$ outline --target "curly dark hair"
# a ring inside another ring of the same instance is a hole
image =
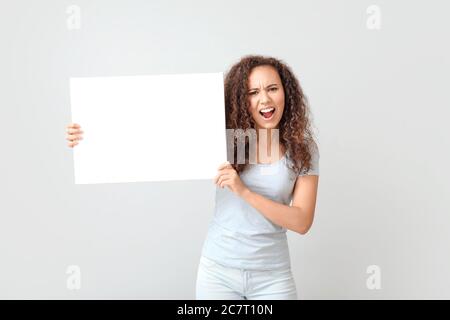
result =
[[[285,149],[288,156],[291,161],[289,167],[297,174],[308,171],[311,167],[312,150],[311,147],[316,145],[311,128],[309,104],[297,79],[289,66],[279,59],[257,55],[249,55],[241,58],[240,61],[233,65],[225,75],[224,85],[225,89],[225,101],[226,123],[227,129],[239,129],[246,130],[251,128],[255,129],[255,123],[252,116],[249,111],[248,90],[248,77],[253,68],[264,65],[272,66],[277,70],[283,85],[285,96],[285,105],[283,114],[279,124],[279,135],[280,143]],[[234,147],[234,159],[229,159],[233,167],[239,174],[246,168],[249,163],[249,140],[247,136],[245,139],[245,164],[238,163],[237,158],[237,137],[233,136],[233,141],[226,142],[230,145]]]

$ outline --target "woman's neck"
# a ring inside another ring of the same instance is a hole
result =
[[[257,131],[257,163],[269,163],[277,161],[283,156],[284,152],[284,146],[280,143],[279,134],[279,128],[270,129],[260,128]]]

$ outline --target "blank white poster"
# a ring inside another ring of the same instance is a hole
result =
[[[73,149],[75,184],[114,183],[128,182],[212,179],[217,173],[217,167],[226,160],[226,139],[223,76],[222,72],[214,73],[134,76],[70,78],[70,91],[72,122],[80,124],[83,132],[83,140]]]

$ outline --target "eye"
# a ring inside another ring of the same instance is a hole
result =
[[[248,95],[253,95],[257,93],[257,91],[253,91],[248,93],[250,94]]]
[[[276,91],[279,89],[277,87],[274,87],[270,88],[270,91]]]

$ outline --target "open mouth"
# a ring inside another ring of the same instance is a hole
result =
[[[273,116],[275,112],[275,108],[273,107],[269,107],[271,108],[266,108],[259,111],[259,112],[264,119],[266,120],[270,120]]]

